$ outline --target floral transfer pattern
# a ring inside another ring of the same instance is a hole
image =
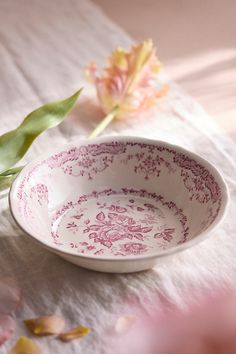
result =
[[[66,152],[63,152],[50,158],[46,162],[50,168],[59,167],[68,175],[86,177],[90,180],[94,178],[98,173],[101,173],[118,161],[126,165],[133,164],[134,173],[141,175],[147,180],[151,178],[158,178],[165,170],[169,175],[175,173],[180,167],[180,179],[182,177],[183,185],[188,192],[190,201],[194,200],[199,203],[215,203],[214,214],[208,217],[207,227],[214,221],[218,214],[221,206],[221,191],[218,184],[208,170],[202,165],[193,159],[182,153],[180,153],[173,149],[165,146],[134,142],[110,142],[112,143],[95,144],[87,145],[72,149]],[[136,147],[144,151],[137,152]]]
[[[163,240],[165,240],[169,242],[173,239],[173,235],[175,230],[174,228],[166,228],[160,232],[156,233],[154,236],[154,238],[163,238]]]
[[[89,238],[109,248],[113,246],[113,242],[122,240],[127,239],[135,239],[143,241],[144,239],[144,234],[148,233],[152,231],[152,227],[142,227],[139,223],[139,226],[134,219],[128,216],[123,214],[114,213],[108,213],[107,216],[102,212],[101,212],[96,215],[96,219],[97,223],[89,226],[85,230],[84,228],[84,233],[89,233]],[[127,212],[126,208],[121,208],[126,210],[121,212]]]
[[[107,189],[99,192],[95,191],[90,194],[81,196],[77,201],[68,203],[58,210],[52,220],[52,238],[57,245],[65,245],[83,254],[103,255],[103,254],[116,256],[135,255],[149,253],[158,247],[162,250],[167,248],[187,241],[188,237],[188,221],[182,210],[178,208],[174,202],[164,200],[163,196],[148,192],[144,190],[139,190],[123,188],[122,190],[117,190]]]
[[[141,153],[137,152],[139,153],[133,153],[135,154],[130,153],[123,159],[120,161],[124,164],[127,165],[131,162],[135,163],[134,167],[134,171],[135,173],[143,175],[146,180],[150,179],[152,177],[159,177],[159,176],[163,167],[167,168],[168,173],[175,172],[176,169],[164,158],[158,154],[142,152]]]
[[[57,168],[61,168],[64,173],[76,177],[80,176],[82,177],[86,177],[90,180],[94,178],[97,173],[100,173],[110,166],[114,161],[114,157],[125,152],[125,147],[119,144],[112,143],[102,144],[93,144],[85,146],[81,146],[78,148],[73,148],[68,151],[57,154],[53,156],[46,160],[47,165],[52,169]],[[101,156],[98,160],[97,156]]]
[[[169,147],[136,142],[111,142],[99,144],[90,144],[72,148],[54,155],[35,165],[23,178],[18,188],[17,195],[19,201],[18,208],[22,217],[29,222],[34,218],[32,211],[32,201],[36,201],[41,208],[45,208],[45,214],[49,204],[51,191],[48,191],[47,180],[60,173],[73,177],[78,177],[90,182],[97,177],[101,178],[103,172],[112,171],[113,167],[127,169],[145,180],[157,181],[164,177],[182,180],[183,193],[187,195],[188,203],[204,204],[205,213],[200,226],[202,231],[206,230],[218,216],[222,201],[221,190],[218,183],[209,171],[200,163],[192,158]],[[65,215],[73,213],[64,227],[68,236],[73,235],[70,248],[76,248],[80,252],[85,252],[101,255],[108,250],[114,254],[122,253],[116,243],[120,242],[124,244],[128,242],[144,243],[151,234],[160,248],[165,249],[168,241],[171,245],[177,234],[181,236],[177,243],[185,242],[188,238],[188,221],[182,210],[176,206],[175,201],[166,201],[163,196],[141,190],[123,188],[117,192],[110,189],[101,192],[94,191],[86,195],[81,195],[77,201],[70,201],[58,208],[52,219],[52,230],[51,235],[54,241],[58,246],[65,243],[58,234],[59,225],[64,222]],[[177,231],[174,226],[164,221],[165,213],[167,209],[171,211],[181,227]],[[96,200],[96,214],[89,218],[86,203],[92,200]],[[127,204],[120,201],[118,197],[111,203],[105,198],[120,195],[129,196]],[[35,177],[42,168],[44,180],[37,183]],[[147,198],[145,203],[139,203],[136,197]],[[86,240],[78,241],[77,236],[81,233]],[[162,225],[158,224],[162,220]]]
[[[121,255],[125,256],[130,255],[140,255],[144,254],[147,250],[147,246],[146,245],[139,243],[129,242],[120,246],[120,252],[117,253],[117,255]]]
[[[83,145],[78,148],[71,148],[67,151],[63,151],[43,161],[32,169],[28,174],[27,178],[19,189],[23,187],[25,182],[29,182],[29,180],[37,170],[41,166],[45,164],[51,169],[61,169],[66,175],[86,177],[89,179],[93,179],[95,175],[104,171],[118,160],[125,164],[134,163],[134,172],[143,175],[146,180],[152,177],[158,177],[163,169],[166,169],[169,174],[175,173],[179,166],[181,169],[181,176],[186,188],[190,193],[190,200],[194,199],[200,203],[205,203],[211,200],[215,203],[221,201],[221,191],[218,184],[208,170],[202,165],[192,158],[171,148],[159,145],[153,145],[144,143],[132,142],[112,142],[107,143]],[[136,147],[140,148],[143,152],[137,152]],[[22,191],[19,190],[19,198]]]
[[[48,189],[46,185],[42,184],[38,184],[33,187],[32,187],[30,191],[31,191],[31,198],[34,195],[37,199],[39,205],[42,206],[44,202],[45,203],[47,204],[49,200],[48,199]]]

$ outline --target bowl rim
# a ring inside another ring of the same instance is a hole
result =
[[[20,229],[32,240],[51,251],[55,253],[76,258],[80,257],[89,260],[121,262],[128,261],[133,261],[158,258],[162,258],[185,250],[197,244],[210,237],[215,229],[223,220],[228,210],[230,199],[230,195],[228,187],[222,174],[214,165],[196,153],[182,147],[178,145],[172,144],[163,140],[146,138],[137,136],[112,136],[99,137],[91,139],[82,138],[75,142],[66,144],[60,147],[49,149],[34,159],[23,168],[12,184],[8,195],[9,207],[12,217]],[[174,149],[178,152],[186,154],[194,159],[208,168],[217,180],[220,185],[222,196],[222,202],[220,210],[216,220],[204,231],[195,236],[194,238],[182,244],[171,247],[165,250],[154,252],[150,254],[125,256],[110,256],[88,255],[78,253],[68,250],[63,250],[53,246],[44,240],[40,240],[35,236],[26,230],[17,216],[16,207],[17,202],[16,195],[17,188],[25,174],[37,163],[55,154],[60,152],[64,149],[68,149],[74,147],[78,147],[82,144],[88,145],[91,144],[100,144],[114,141],[121,142],[135,142],[153,145],[162,145]]]

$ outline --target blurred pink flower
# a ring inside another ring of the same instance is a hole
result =
[[[108,66],[102,70],[98,70],[96,64],[90,64],[87,68],[87,76],[91,82],[95,84],[97,95],[103,110],[107,115],[114,111],[113,118],[120,119],[126,118],[131,114],[135,114],[148,109],[154,105],[160,97],[164,96],[168,89],[167,84],[159,88],[157,82],[157,76],[162,67],[156,56],[156,50],[151,39],[149,39],[140,44],[133,46],[129,53],[122,48],[118,48],[112,53],[108,59]]]
[[[220,291],[212,295],[208,295],[201,299],[198,304],[189,304],[185,310],[173,309],[168,309],[165,304],[160,310],[155,310],[152,303],[152,315],[140,314],[136,326],[121,339],[117,339],[116,347],[118,348],[115,354],[129,354],[134,351],[137,354],[176,354],[236,354],[236,294],[229,292],[227,294]]]

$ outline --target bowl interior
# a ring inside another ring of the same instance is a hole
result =
[[[10,197],[12,211],[15,218],[25,231],[45,244],[72,253],[92,256],[119,257],[153,254],[184,243],[194,238],[216,224],[221,216],[224,207],[222,195],[223,181],[217,171],[202,159],[181,149],[165,143],[139,140],[120,140],[114,138],[105,142],[84,142],[75,146],[65,147],[63,151],[57,152],[47,157],[36,160],[25,168],[15,182]]]

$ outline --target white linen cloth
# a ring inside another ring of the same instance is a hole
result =
[[[155,111],[142,117],[112,124],[107,130],[105,134],[117,134],[136,135],[165,140],[182,146],[198,153],[216,165],[222,172],[228,184],[231,195],[231,203],[225,220],[209,239],[195,247],[170,259],[161,267],[142,273],[125,275],[105,274],[93,272],[74,266],[30,241],[15,225],[10,215],[8,207],[7,193],[2,193],[0,201],[0,276],[10,275],[17,280],[22,290],[22,305],[17,314],[17,327],[13,338],[0,349],[1,353],[6,354],[16,341],[19,335],[29,335],[21,320],[57,312],[67,319],[68,328],[80,324],[92,327],[92,333],[82,341],[77,341],[64,345],[60,342],[49,337],[37,340],[47,353],[86,354],[112,354],[113,350],[104,334],[108,326],[112,325],[112,319],[121,312],[128,313],[122,307],[126,300],[135,297],[145,307],[142,298],[149,297],[156,291],[162,301],[163,297],[178,305],[183,305],[190,285],[192,290],[191,296],[196,297],[200,288],[208,286],[210,279],[221,285],[222,281],[236,286],[236,243],[235,239],[236,189],[235,177],[236,173],[236,152],[235,145],[223,135],[199,105],[176,85],[170,81],[171,91],[167,98],[162,101]],[[18,125],[25,115],[46,101],[63,98],[71,94],[81,86],[85,85],[84,93],[72,115],[62,125],[47,132],[36,141],[24,160],[29,161],[40,153],[53,145],[59,145],[85,137],[98,122],[101,114],[96,105],[95,92],[84,80],[84,65],[93,60],[103,65],[106,56],[110,51],[118,46],[128,47],[133,41],[113,23],[90,1],[78,0],[2,0],[0,6],[0,134]],[[162,81],[169,81],[163,73]]]

